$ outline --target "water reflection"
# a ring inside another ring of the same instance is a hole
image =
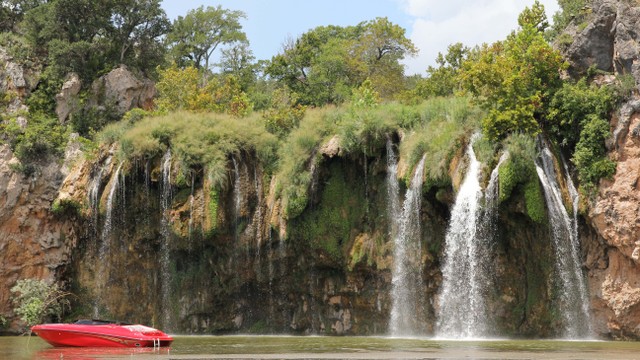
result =
[[[170,348],[98,348],[84,348],[64,347],[56,348],[52,347],[38,351],[34,354],[33,359],[52,360],[68,359],[79,360],[90,360],[110,358],[131,358],[146,355],[170,355]]]
[[[314,359],[494,359],[605,359],[610,360],[640,358],[640,342],[578,341],[528,340],[499,340],[465,341],[440,340],[425,338],[351,337],[337,337],[269,336],[176,336],[171,348],[55,348],[36,337],[0,337],[0,359],[23,360],[56,359],[54,360],[85,359],[147,359],[151,360],[168,359]]]

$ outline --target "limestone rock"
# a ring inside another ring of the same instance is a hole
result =
[[[567,31],[574,39],[573,43],[563,51],[570,64],[569,73],[574,76],[584,74],[590,66],[594,66],[598,69],[609,72],[614,71],[618,74],[631,74],[636,78],[636,83],[640,85],[640,66],[638,40],[640,36],[640,4],[622,0],[594,0],[591,8],[592,14],[592,19],[587,26],[583,28],[578,24],[572,24]]]
[[[617,161],[616,173],[612,180],[602,180],[598,195],[590,210],[590,218],[597,232],[603,237],[607,244],[616,247],[627,256],[631,257],[636,246],[635,244],[640,238],[640,221],[638,217],[640,210],[640,137],[633,134],[633,131],[628,131],[629,128],[633,129],[640,126],[640,113],[634,113],[629,120],[623,120],[629,125],[624,129],[619,130],[621,134],[618,143],[618,150],[612,155]]]
[[[5,49],[0,47],[0,89],[4,92],[10,91],[14,92],[21,97],[27,96],[37,83],[37,72],[32,69],[25,68],[14,60],[6,51]]]
[[[56,161],[42,161],[28,177],[19,172],[20,162],[11,151],[8,145],[1,145],[0,150],[0,265],[0,311],[12,324],[11,330],[17,330],[17,325],[12,309],[10,289],[18,279],[33,278],[54,280],[60,268],[69,262],[72,240],[73,228],[69,222],[55,217],[50,210],[63,176],[59,172],[60,166]]]
[[[78,75],[72,72],[67,78],[62,87],[61,91],[55,96],[56,104],[56,113],[61,124],[64,124],[67,120],[69,116],[78,106],[78,95],[81,89],[82,84]]]
[[[17,62],[8,54],[4,48],[0,47],[0,92],[11,96],[8,104],[4,112],[9,113],[15,113],[19,111],[26,111],[27,109],[23,102],[24,98],[29,95],[38,83],[37,79],[39,75],[38,71],[23,66]],[[17,120],[22,121],[21,126],[23,126],[24,118],[22,117]]]
[[[596,65],[598,69],[606,71],[612,70],[613,65],[614,29],[617,14],[616,10],[615,1],[606,0],[598,1],[593,7],[593,12],[594,20],[589,23],[582,31],[574,35],[574,41],[565,52],[565,57],[569,60],[570,64],[569,70],[573,75],[582,74],[592,65]]]
[[[126,66],[122,65],[93,82],[91,86],[91,91],[92,95],[89,104],[98,107],[110,107],[120,115],[136,107],[150,110],[153,106],[153,99],[156,94],[155,84],[150,79],[138,79]]]
[[[320,153],[331,158],[338,155],[339,154],[341,149],[340,146],[340,142],[339,137],[336,135],[329,140],[320,147]]]

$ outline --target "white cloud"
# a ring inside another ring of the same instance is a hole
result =
[[[489,43],[503,39],[513,30],[517,28],[517,16],[524,8],[533,4],[533,0],[397,0],[402,9],[408,14],[414,18],[412,26],[408,31],[408,35],[421,52],[416,58],[405,59],[408,74],[424,74],[427,66],[434,65],[438,52],[446,53],[447,46],[453,43],[460,42],[468,46],[473,46],[484,43]],[[540,2],[544,5],[549,19],[559,9],[556,0],[541,0]]]

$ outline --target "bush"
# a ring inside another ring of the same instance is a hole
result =
[[[10,291],[14,296],[13,301],[15,305],[14,311],[28,327],[35,325],[42,322],[47,318],[53,317],[59,320],[62,316],[65,308],[69,306],[69,300],[65,298],[71,294],[60,289],[57,284],[48,284],[45,280],[29,279],[23,279],[17,281]]]
[[[58,156],[62,154],[66,145],[68,138],[68,133],[66,129],[58,123],[57,119],[48,116],[41,113],[27,115],[27,123],[25,127],[18,124],[18,118],[11,118],[0,124],[4,139],[11,147],[15,155],[24,163],[29,163],[37,161],[48,155]]]
[[[421,116],[419,122],[414,123],[410,132],[406,134],[400,145],[401,156],[406,159],[411,169],[426,155],[425,164],[427,185],[434,185],[448,182],[449,176],[449,164],[456,150],[462,145],[461,140],[470,133],[477,131],[482,114],[480,110],[469,102],[469,98],[434,98],[427,101],[417,108]],[[413,172],[407,171],[407,176]]]
[[[582,79],[575,83],[567,82],[553,95],[547,117],[550,126],[549,130],[554,134],[558,142],[566,147],[573,148],[580,138],[580,130],[575,130],[584,128],[590,117],[593,116],[603,118],[607,117],[612,110],[616,102],[616,95],[614,89],[607,87],[599,87],[587,84],[586,79]]]
[[[76,201],[71,199],[56,199],[52,204],[51,209],[52,213],[57,216],[72,216],[79,215],[82,209],[82,205]]]
[[[606,157],[605,139],[610,135],[610,130],[608,122],[594,115],[589,115],[585,121],[586,123],[580,134],[580,139],[577,144],[573,156],[572,160],[578,171],[578,175],[581,185],[588,191],[593,190],[601,178],[609,178],[615,173],[616,167],[616,163]]]

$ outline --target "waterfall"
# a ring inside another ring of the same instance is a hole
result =
[[[103,165],[98,169],[96,174],[92,178],[89,184],[88,194],[88,198],[92,216],[91,223],[94,235],[98,238],[98,230],[99,226],[98,222],[99,214],[99,205],[100,187],[102,182],[102,178],[106,167],[107,168],[111,165],[112,157],[110,156],[106,158],[106,159]]]
[[[195,184],[195,174],[191,173],[191,191],[189,199],[189,212],[188,229],[189,251],[191,251],[192,242],[193,224],[194,219],[193,218],[194,206],[195,196],[194,198]]]
[[[422,299],[421,292],[424,288],[421,272],[421,238],[420,215],[425,155],[417,165],[409,188],[406,194],[401,213],[398,204],[397,209],[391,209],[394,205],[390,205],[390,212],[394,210],[397,212],[388,214],[392,221],[397,221],[397,233],[394,237],[394,250],[393,254],[394,262],[392,277],[392,289],[391,296],[392,304],[389,331],[392,336],[410,336],[419,334],[422,324],[419,316]],[[389,179],[397,177],[397,164],[395,155],[388,155],[388,173]],[[393,179],[387,184],[391,191],[397,181]]]
[[[171,234],[170,214],[170,210],[172,198],[171,177],[171,152],[169,148],[162,159],[162,177],[161,200],[162,219],[161,232],[162,237],[161,248],[160,270],[161,274],[161,301],[162,313],[164,322],[163,325],[165,329],[170,329],[171,321],[171,303],[170,299],[171,289],[170,254],[169,246]]]
[[[457,195],[456,201],[452,210],[450,223],[445,239],[444,259],[442,271],[443,279],[439,300],[437,331],[438,337],[449,338],[471,338],[486,337],[489,330],[485,299],[490,281],[488,269],[491,258],[488,254],[492,236],[482,236],[479,225],[482,220],[480,204],[482,193],[479,180],[480,172],[480,165],[473,150],[473,144],[477,136],[473,136],[469,144],[467,150],[469,161],[467,172]]]
[[[233,205],[234,227],[234,237],[237,244],[239,234],[239,216],[240,212],[242,195],[241,192],[240,173],[238,163],[234,157],[232,157],[234,179],[233,192],[233,198],[234,202]],[[247,248],[248,251],[248,245]]]
[[[571,219],[564,205],[554,165],[553,155],[546,144],[542,144],[539,157],[536,162],[537,173],[543,188],[548,210],[552,242],[555,253],[556,287],[558,294],[558,310],[563,321],[563,328],[564,336],[571,339],[588,338],[592,336],[588,297],[585,279],[581,267],[579,244],[577,229],[577,193],[571,179],[567,176],[567,182],[573,203],[574,217]]]
[[[498,194],[499,189],[498,184],[499,169],[502,164],[505,160],[509,158],[509,152],[504,152],[501,156],[496,167],[492,171],[490,175],[490,179],[486,189],[485,188],[484,203],[484,207],[483,226],[485,226],[488,220],[488,228],[492,227],[495,221],[495,210],[497,209],[499,193]],[[495,233],[492,228],[489,231],[490,235]]]
[[[98,293],[94,301],[94,305],[93,314],[94,318],[99,318],[99,300],[108,281],[108,275],[106,274],[111,250],[111,238],[112,230],[114,201],[116,192],[119,184],[119,176],[122,165],[121,163],[113,176],[111,182],[111,186],[106,200],[105,219],[100,237],[101,243],[99,248],[96,281]]]
[[[388,201],[387,206],[387,212],[390,225],[389,228],[389,238],[394,239],[397,234],[398,228],[398,219],[400,215],[400,196],[399,198],[400,190],[397,175],[398,160],[394,150],[394,145],[391,139],[387,139],[386,145],[387,157],[387,197]]]

